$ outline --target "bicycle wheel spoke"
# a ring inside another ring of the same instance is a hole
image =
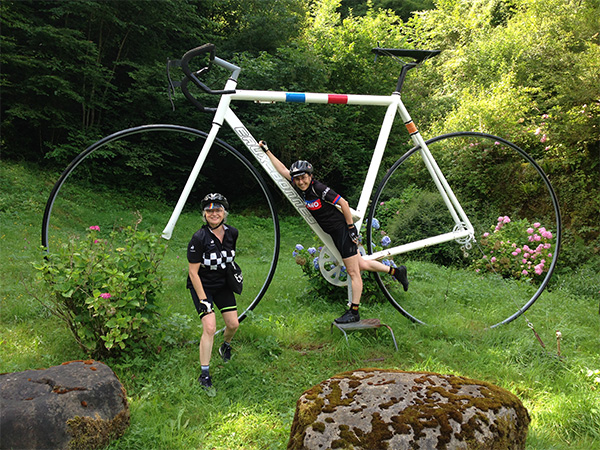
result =
[[[428,140],[428,146],[447,182],[473,227],[472,234],[415,250],[400,253],[391,258],[395,264],[406,264],[411,282],[409,292],[405,292],[381,276],[379,284],[392,304],[411,319],[417,316],[427,323],[450,321],[469,323],[476,328],[494,326],[514,320],[535,302],[549,282],[558,256],[561,226],[556,196],[542,170],[527,154],[513,144],[496,137],[480,133],[457,133]],[[470,228],[457,211],[458,222],[451,215],[444,199],[425,166],[419,148],[414,148],[394,164],[381,183],[374,197],[370,220],[376,218],[381,226],[376,231],[369,222],[367,233],[372,245],[381,247],[381,240],[385,237],[386,249],[401,247],[409,243]]]
[[[108,235],[111,230],[129,225],[160,234],[168,221],[191,167],[205,140],[207,134],[190,128],[173,125],[149,125],[121,131],[97,142],[80,154],[65,171],[53,189],[47,204],[42,227],[42,244],[52,252],[53,248],[72,239],[84,239],[90,226],[99,226],[101,235]],[[191,300],[185,288],[187,269],[186,249],[189,239],[203,223],[199,207],[201,198],[209,192],[220,192],[230,200],[231,208],[228,223],[239,229],[236,260],[244,270],[244,291],[237,299],[240,321],[257,305],[266,292],[274,274],[278,257],[280,236],[278,219],[273,200],[266,184],[254,166],[235,149],[218,139],[214,144],[175,228],[175,232],[170,240],[162,269],[166,282],[165,299],[175,310],[195,314]]]

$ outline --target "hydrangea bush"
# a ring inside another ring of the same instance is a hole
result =
[[[46,255],[42,263],[34,266],[50,292],[49,300],[41,301],[51,312],[65,322],[81,348],[87,353],[96,357],[118,356],[143,348],[151,330],[156,309],[157,295],[162,289],[162,278],[157,271],[166,250],[166,243],[157,235],[141,231],[133,227],[112,231],[104,236],[98,226],[90,226],[86,237],[81,239],[74,238]]]
[[[336,301],[347,299],[347,288],[333,285],[324,278],[320,270],[319,263],[319,257],[322,247],[317,245],[306,248],[301,244],[297,244],[292,252],[296,262],[301,268],[304,275],[308,278],[312,291],[319,296],[323,298]],[[363,290],[361,300],[382,301],[384,299],[374,278],[367,272],[363,272]],[[373,219],[373,229],[381,234],[381,238],[379,244],[373,246],[373,251],[376,252],[390,245],[391,240],[381,228],[377,219]],[[347,274],[345,271],[345,266],[342,266],[339,278],[343,281],[347,280]],[[382,263],[396,267],[395,263],[390,259],[385,259]],[[321,242],[315,235],[315,242]],[[364,232],[365,227],[361,228]]]
[[[494,272],[506,278],[510,277],[531,282],[537,282],[542,281],[549,269],[555,245],[555,238],[552,232],[544,227],[538,222],[532,224],[525,220],[512,221],[508,216],[502,216],[497,218],[497,223],[490,228],[490,232],[485,232],[481,237],[479,242],[484,252],[483,256],[472,264],[476,272]]]

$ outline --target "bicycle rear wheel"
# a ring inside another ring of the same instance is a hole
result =
[[[405,264],[409,270],[410,288],[406,293],[386,276],[376,275],[377,282],[390,303],[400,312],[415,323],[431,323],[453,321],[470,324],[475,328],[492,327],[511,322],[531,307],[547,286],[555,268],[561,243],[561,218],[557,199],[551,184],[540,166],[525,152],[514,144],[495,136],[472,131],[438,136],[426,142],[429,149],[473,226],[474,232],[471,236],[413,250],[404,247],[405,251],[390,258],[392,264]],[[420,147],[414,147],[399,159],[386,174],[374,195],[367,223],[367,247],[371,254],[378,250],[394,247],[465,228],[467,224],[455,222],[421,157]],[[415,318],[415,310],[422,319]]]
[[[42,223],[42,245],[50,251],[70,239],[82,239],[90,226],[98,226],[107,236],[110,230],[135,224],[137,213],[141,214],[142,220],[138,227],[160,234],[167,222],[192,165],[207,137],[207,133],[185,126],[160,124],[141,126],[123,130],[101,139],[79,154],[64,171],[54,186],[47,202]],[[165,295],[171,305],[182,305],[182,311],[193,311],[192,300],[181,302],[178,297],[188,295],[184,288],[187,274],[186,248],[190,238],[203,223],[200,211],[200,199],[209,192],[220,192],[228,198],[231,206],[228,223],[239,229],[236,260],[244,270],[244,291],[237,299],[240,322],[256,307],[265,294],[274,275],[279,255],[280,235],[279,223],[274,200],[266,182],[249,160],[233,147],[217,138],[192,191],[170,241],[162,269],[165,279],[179,280],[166,288]]]

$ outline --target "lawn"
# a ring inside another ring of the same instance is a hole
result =
[[[344,311],[345,304],[315,295],[291,254],[296,243],[312,243],[312,233],[294,216],[282,216],[282,249],[275,278],[263,300],[242,323],[235,338],[231,363],[223,364],[215,350],[211,367],[217,395],[209,398],[196,382],[199,375],[198,348],[201,327],[185,286],[187,240],[199,225],[199,215],[190,211],[182,216],[177,228],[183,230],[171,241],[161,270],[165,286],[156,325],[162,332],[161,346],[148,356],[107,361],[126,387],[131,411],[131,424],[125,435],[108,449],[285,449],[298,398],[306,389],[340,372],[366,367],[455,374],[494,383],[511,391],[521,399],[532,417],[527,443],[527,449],[600,449],[600,317],[598,313],[600,277],[590,266],[570,270],[562,267],[551,286],[522,318],[494,329],[483,329],[464,318],[461,311],[447,306],[443,297],[432,295],[418,317],[431,325],[414,325],[383,300],[366,302],[361,308],[362,317],[377,317],[393,328],[400,349],[396,352],[388,330],[353,332],[347,341],[338,330],[331,331],[330,322]],[[40,247],[40,224],[46,199],[57,174],[5,161],[0,169],[0,269],[4,276],[0,289],[0,373],[54,366],[65,361],[86,358],[64,325],[34,299],[44,295],[44,286],[37,282],[32,264],[43,256]],[[260,218],[231,215],[230,224],[253,231],[246,232],[245,255],[239,259],[248,267],[262,256]],[[437,275],[439,268],[408,263],[413,283],[444,283]],[[162,216],[169,207],[145,203],[144,217]],[[479,283],[480,277],[464,275],[464,283]],[[481,284],[481,298],[494,285]],[[556,332],[562,332],[559,357]],[[539,342],[528,323],[534,327],[545,347]],[[90,207],[90,226],[96,218]]]

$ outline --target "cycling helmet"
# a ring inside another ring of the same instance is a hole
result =
[[[206,210],[211,209],[222,207],[223,209],[228,210],[229,208],[229,204],[226,198],[222,194],[218,193],[210,193],[203,198],[201,202],[202,210]]]
[[[313,171],[313,167],[308,161],[300,160],[293,163],[290,168],[290,175],[292,179],[296,176],[298,176],[306,173],[312,175]]]

